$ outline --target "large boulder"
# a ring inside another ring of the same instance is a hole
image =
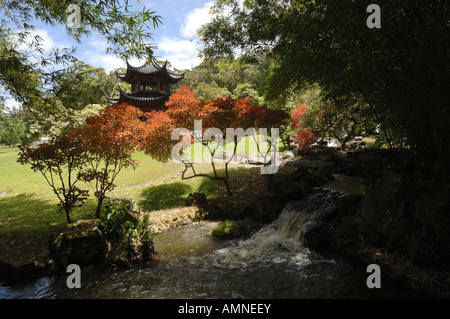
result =
[[[84,266],[101,263],[105,260],[105,256],[109,248],[109,244],[104,235],[100,219],[92,219],[90,220],[80,220],[67,225],[65,230],[55,236],[51,236],[49,245],[50,255],[57,269],[65,269],[70,264],[77,264],[80,266]]]
[[[51,237],[49,247],[50,255],[57,270],[65,270],[69,264],[76,264],[80,266],[85,266],[103,263],[121,267],[130,266],[134,264],[143,263],[150,259],[155,254],[153,242],[148,236],[135,236],[131,238],[123,233],[119,236],[111,236],[111,233],[105,234],[105,227],[98,218],[89,220],[80,220],[67,225],[66,229],[60,233]],[[142,228],[138,233],[145,233]]]
[[[16,266],[6,263],[0,261],[0,279],[5,282],[10,284],[14,284],[29,279],[36,278],[45,274],[50,271],[51,265],[44,264],[36,261]]]
[[[146,239],[144,240],[136,238],[136,239],[128,241],[123,240],[117,241],[111,243],[111,248],[108,252],[106,259],[106,264],[121,267],[127,267],[136,264],[144,263],[152,257],[155,253],[153,241]]]
[[[421,176],[415,176],[411,174],[399,174],[392,171],[387,171],[384,175],[369,185],[360,209],[361,221],[361,228],[364,238],[371,244],[375,246],[387,245],[392,248],[406,253],[414,264],[423,266],[450,267],[450,197],[450,186],[443,181],[439,181]]]
[[[331,250],[330,238],[328,224],[321,222],[317,223],[308,225],[304,227],[301,235],[301,239],[302,245],[311,249],[315,251],[324,252]]]

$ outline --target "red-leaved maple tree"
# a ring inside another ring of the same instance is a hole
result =
[[[22,144],[19,148],[18,162],[23,165],[30,164],[33,171],[41,173],[59,200],[60,211],[64,212],[68,223],[71,223],[71,219],[70,214],[74,207],[81,206],[88,196],[88,191],[77,186],[82,179],[82,171],[86,163],[87,154],[81,142],[79,131],[74,130],[65,135],[55,137],[48,143],[44,143],[35,148],[27,144]]]
[[[302,128],[302,124],[303,118],[307,110],[307,106],[305,104],[301,104],[296,108],[294,110],[291,114],[290,119],[290,126],[292,130],[296,131],[301,129]]]
[[[303,153],[307,153],[312,145],[313,144],[318,140],[317,136],[313,133],[311,129],[304,129],[298,131],[295,137],[295,141],[299,146],[299,150],[303,152]]]
[[[277,127],[286,121],[288,115],[283,111],[271,110],[264,106],[254,104],[251,100],[245,99],[236,100],[224,97],[218,98],[208,103],[197,99],[191,87],[182,86],[180,90],[172,95],[166,104],[167,112],[155,112],[147,114],[146,134],[142,143],[145,153],[160,161],[167,161],[172,154],[173,147],[181,141],[182,148],[177,150],[176,155],[185,165],[185,169],[182,175],[182,179],[188,179],[196,177],[205,177],[223,182],[228,195],[232,195],[229,180],[228,164],[235,156],[239,138],[235,135],[227,137],[228,129],[241,128],[245,130],[249,128],[267,128],[270,133],[270,128]],[[201,143],[205,150],[209,150],[211,163],[213,170],[212,174],[200,174],[196,172],[191,158],[179,156],[181,151],[196,142]],[[220,175],[216,167],[216,161],[224,159],[219,151],[225,143],[234,142],[234,150],[230,154],[226,151],[225,166],[225,175]],[[197,132],[197,127],[194,125],[195,121],[201,121],[201,131]],[[189,169],[192,175],[186,174]]]
[[[293,111],[290,117],[290,129],[294,132],[295,138],[295,142],[298,146],[300,151],[307,153],[310,149],[311,145],[317,142],[318,138],[309,127],[306,127],[304,123],[304,117],[307,111],[307,107],[305,104],[301,104]]]
[[[144,137],[141,141],[140,148],[148,155],[161,162],[166,162],[171,156],[171,152],[177,141],[170,138],[175,127],[174,122],[169,115],[168,112],[158,111],[152,111],[154,112],[145,113],[146,120]],[[180,115],[182,117],[181,113],[175,113]]]
[[[135,168],[138,164],[132,157],[133,152],[137,149],[140,141],[144,138],[145,126],[142,120],[143,114],[140,110],[132,106],[125,104],[113,104],[100,111],[99,115],[89,117],[86,121],[86,125],[80,132],[80,137],[83,149],[88,153],[87,165],[82,174],[83,179],[91,184],[94,194],[97,199],[97,206],[95,214],[96,218],[100,217],[102,205],[107,192],[113,190],[115,186],[114,182],[119,173],[125,168],[130,167]]]

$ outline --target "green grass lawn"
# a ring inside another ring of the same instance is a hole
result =
[[[18,261],[29,258],[36,259],[40,256],[29,256],[42,250],[42,246],[47,246],[49,234],[63,228],[67,223],[65,215],[58,212],[58,199],[40,172],[33,172],[29,165],[17,164],[18,148],[0,147],[0,260],[11,260]],[[184,169],[184,165],[170,160],[165,163],[159,162],[142,153],[135,153],[133,157],[140,163],[135,169],[129,168],[122,170],[115,181],[117,187],[107,195],[111,197],[133,198],[143,212],[152,213],[161,213],[184,206],[184,201],[190,192],[203,192],[210,198],[219,199],[225,195],[225,189],[223,183],[205,178],[197,178],[182,180],[181,175]],[[259,174],[254,174],[260,168],[232,164],[229,166],[232,188],[236,191],[233,201],[246,201],[248,195],[239,192],[246,188],[255,193],[254,180]],[[81,219],[93,218],[96,205],[96,201],[89,184],[82,183],[78,185],[90,190],[90,196],[83,206],[72,210],[71,217],[73,221]],[[257,153],[253,138],[247,136],[238,146],[236,154],[240,156]],[[212,174],[212,167],[209,163],[203,162],[194,165],[197,173]],[[216,168],[223,176],[224,164],[216,164]],[[226,150],[234,150],[228,144]]]
[[[66,225],[65,215],[57,213],[58,207],[58,200],[40,172],[33,172],[29,165],[22,165],[17,162],[18,148],[9,148],[1,147],[0,153],[0,261],[6,259],[20,260],[39,250],[35,247],[42,245],[47,245],[48,235]],[[170,161],[163,163],[154,160],[142,153],[136,153],[133,158],[140,163],[135,169],[129,168],[122,170],[115,182],[117,186],[109,196],[132,198],[144,212],[152,212],[171,209],[183,206],[185,199],[190,192],[201,192],[212,195],[224,194],[224,186],[219,182],[210,180],[206,178],[195,178],[187,180],[181,180],[181,174],[184,168],[183,164]],[[83,206],[75,209],[71,214],[72,220],[85,219],[94,217],[96,202],[90,190],[90,196]],[[241,176],[254,175],[254,169],[260,168],[244,168],[239,165],[230,165],[231,179],[239,180]],[[194,165],[198,173],[211,173],[212,167],[207,162]],[[220,170],[225,166],[220,164],[216,167]],[[248,150],[248,146],[243,145],[243,151]],[[86,188],[91,189],[88,184],[83,184]]]
[[[40,173],[32,171],[29,165],[22,165],[17,162],[18,148],[0,148],[0,236],[6,231],[10,232],[23,231],[25,226],[31,231],[39,231],[49,225],[57,225],[66,223],[64,214],[56,214],[58,200]],[[162,163],[154,160],[142,153],[135,153],[134,158],[140,162],[136,169],[128,168],[121,171],[115,182],[117,186],[110,195],[114,196],[132,198],[146,211],[150,211],[182,205],[184,199],[189,193],[200,189],[207,192],[212,191],[221,185],[208,184],[202,179],[181,180],[181,172],[185,165],[170,162]],[[73,212],[73,219],[92,218],[95,210],[95,199],[92,195],[81,208],[76,208]],[[200,171],[206,172],[210,170],[210,164],[198,164]],[[90,184],[79,184],[86,188],[90,189]],[[162,202],[167,198],[167,203]]]

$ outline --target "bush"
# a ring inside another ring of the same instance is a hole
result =
[[[314,144],[317,140],[318,139],[312,131],[311,129],[305,129],[298,131],[295,137],[295,143],[298,144],[299,148],[300,151],[305,154],[309,152],[311,148],[312,144]]]
[[[104,231],[105,235],[109,240],[111,244],[107,257],[107,263],[112,265],[121,266],[127,266],[138,263],[142,263],[150,259],[155,253],[153,240],[154,236],[160,234],[151,232],[150,233],[147,214],[142,219],[130,217],[129,201],[126,198],[119,201],[110,202],[106,205],[104,221],[105,226]]]
[[[249,228],[249,223],[245,220],[225,220],[225,221],[211,230],[211,235],[216,238],[221,239],[228,239],[238,237],[246,233]]]
[[[104,220],[105,228],[104,232],[107,237],[111,238],[122,239],[127,242],[130,242],[134,240],[147,241],[152,241],[155,234],[149,231],[148,215],[145,215],[143,219],[138,219],[134,222],[130,220],[132,219],[127,217],[129,210],[128,206],[130,202],[126,199],[122,199],[118,202],[109,202],[105,207],[105,215]]]

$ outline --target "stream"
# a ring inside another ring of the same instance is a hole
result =
[[[337,190],[320,189],[300,201],[287,204],[278,219],[271,224],[265,226],[248,238],[223,241],[215,240],[209,233],[218,223],[202,222],[170,230],[155,238],[155,248],[158,254],[157,259],[144,266],[127,269],[109,269],[103,266],[95,266],[83,268],[81,278],[81,289],[69,289],[66,285],[67,275],[47,276],[25,284],[11,286],[0,284],[0,298],[84,298],[148,298],[159,299],[224,298],[228,299],[245,298],[295,299],[356,298],[405,298],[413,296],[407,290],[382,277],[382,289],[370,289],[365,285],[368,274],[365,267],[356,267],[335,255],[317,254],[302,246],[300,238],[306,226],[313,221],[316,215],[334,205],[334,198],[340,194]]]

